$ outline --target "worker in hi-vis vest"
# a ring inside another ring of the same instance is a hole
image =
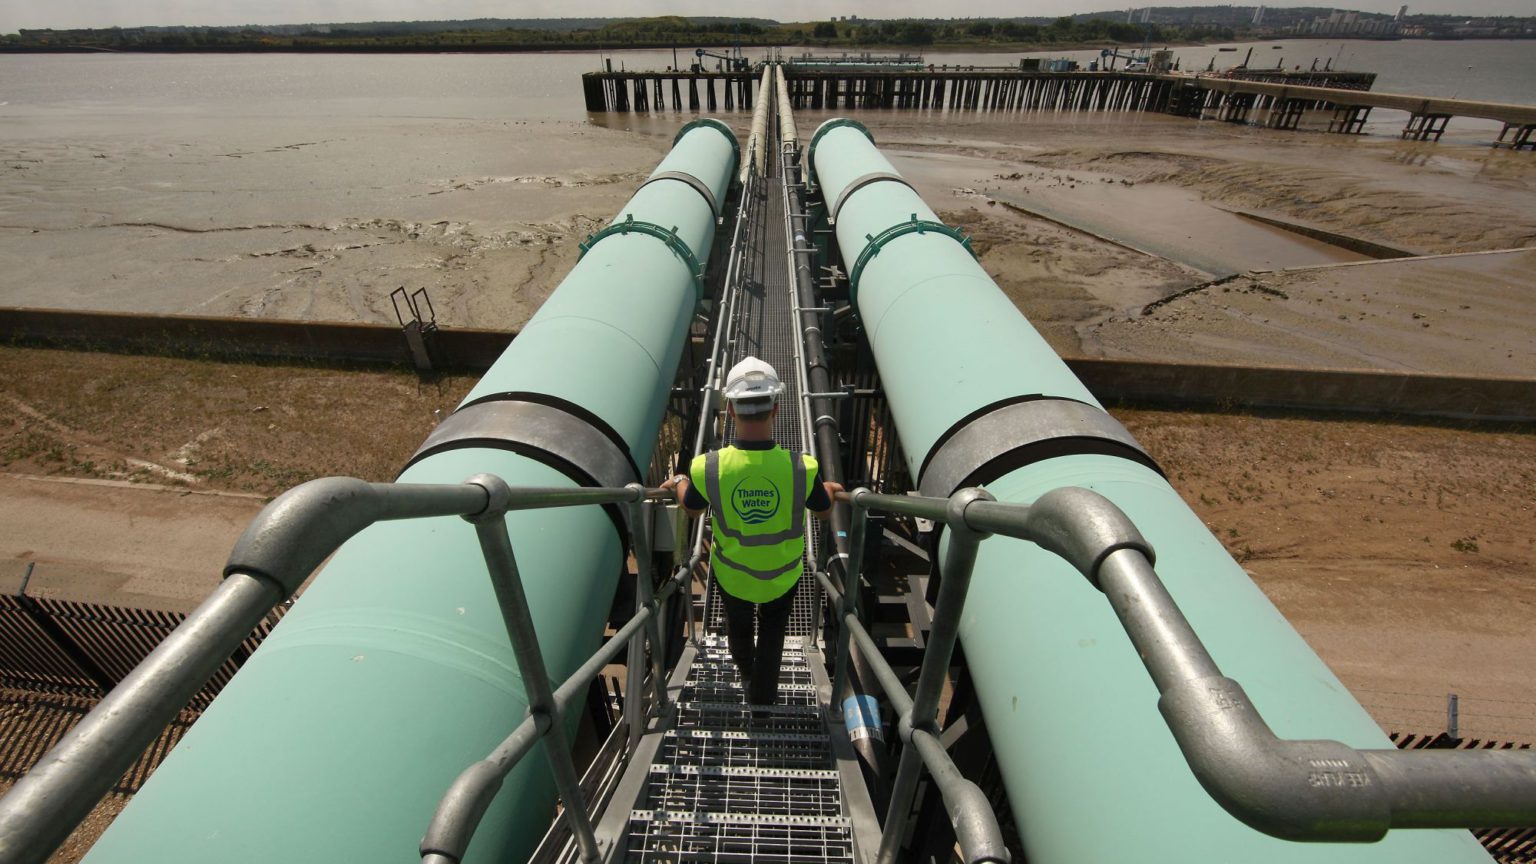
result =
[[[817,461],[809,455],[791,453],[778,446],[772,436],[778,397],[784,388],[774,369],[762,360],[748,356],[729,370],[724,391],[728,410],[735,423],[736,439],[731,446],[694,457],[688,475],[677,475],[662,486],[674,490],[685,509],[694,517],[710,510],[713,528],[711,567],[724,605],[730,653],[740,672],[749,704],[772,705],[777,699],[779,670],[795,587],[803,572],[805,512],[825,517],[841,484],[819,482]],[[758,624],[756,646],[753,640],[754,616]]]

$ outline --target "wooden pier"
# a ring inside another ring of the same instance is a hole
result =
[[[790,99],[795,109],[942,109],[988,111],[1162,111],[1172,90],[1171,83],[1149,75],[1106,72],[1001,72],[945,71],[901,72],[830,70],[795,70],[786,75]]]
[[[964,67],[928,67],[920,70],[864,68],[798,68],[791,64],[784,67],[792,108],[813,110],[884,109],[1021,112],[1126,111],[1155,112],[1238,123],[1261,122],[1272,129],[1295,130],[1308,111],[1332,110],[1329,133],[1360,134],[1373,108],[1401,109],[1410,115],[1401,137],[1414,140],[1439,140],[1452,116],[1499,120],[1505,124],[1495,146],[1536,150],[1536,106],[1435,98],[1371,92],[1375,73],[1328,71],[1245,70],[1216,74],[1085,71],[1060,72]],[[582,75],[587,111],[599,112],[708,111],[753,110],[759,72],[609,72]]]
[[[793,108],[1038,110],[1163,111],[1173,83],[1159,76],[1113,72],[979,71],[955,68],[914,71],[861,68],[799,69],[789,66],[785,75]],[[595,72],[582,75],[587,111],[613,112],[751,110],[759,75],[747,72]]]
[[[1252,111],[1269,111],[1265,124],[1272,128],[1295,129],[1300,113],[1311,108],[1333,108],[1334,115],[1329,132],[1360,133],[1371,109],[1378,107],[1408,112],[1409,119],[1400,136],[1405,139],[1438,141],[1452,117],[1469,117],[1499,121],[1505,124],[1495,145],[1523,149],[1536,149],[1536,106],[1349,90],[1200,76],[1189,83],[1204,95],[1195,101],[1202,112],[1212,112],[1230,122],[1247,122]]]
[[[669,72],[605,72],[585,73],[582,78],[586,109],[592,112],[641,112],[669,110],[667,98],[671,94],[670,111],[752,111],[760,72]]]

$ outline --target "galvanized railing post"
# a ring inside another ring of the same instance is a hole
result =
[[[842,582],[843,606],[839,617],[857,616],[863,552],[867,534],[868,512],[859,501],[869,491],[861,486],[850,493],[852,517],[849,533],[849,550]],[[840,620],[832,691],[835,700],[843,691],[848,680],[850,660],[850,633],[847,625]],[[841,706],[836,704],[833,709],[834,714],[840,714]]]
[[[511,543],[506,518],[511,489],[500,477],[483,474],[470,478],[469,482],[485,488],[491,500],[484,511],[464,518],[474,525],[525,687],[530,715],[548,717],[547,744],[545,749],[568,822],[583,861],[589,864],[598,860],[599,853],[586,804],[581,794],[578,777],[529,609]]]
[[[664,665],[666,654],[667,628],[666,630],[668,601],[664,599],[658,604],[655,615],[650,621],[647,634],[650,644],[650,663],[652,678],[654,710],[659,713],[666,708],[666,679]],[[655,519],[655,510],[658,505],[655,501],[646,501],[643,505],[647,534],[649,538]],[[647,567],[645,584],[651,585],[654,572],[654,567]],[[647,587],[645,596],[652,599],[656,594],[653,588]]]
[[[636,496],[628,505],[631,541],[637,566],[636,608],[650,605],[653,599],[652,506],[645,498],[645,489],[639,482],[625,486]],[[649,662],[653,700],[658,711],[662,708],[665,697],[661,635],[658,621],[662,610],[658,609],[657,614],[646,623],[646,640],[634,640],[641,650],[632,654],[642,675],[647,667],[643,641],[648,641],[650,649]],[[644,727],[645,712],[642,708],[635,716],[640,725],[630,727],[630,745],[637,744]],[[644,695],[641,691],[631,689],[636,698]],[[636,678],[635,683],[643,687],[643,678]]]
[[[949,535],[933,621],[910,711],[899,720],[899,734],[904,744],[877,855],[877,864],[894,864],[922,768],[921,754],[912,739],[914,729],[937,736],[937,710],[958,635],[961,616],[980,542],[986,535],[971,528],[965,521],[965,509],[976,500],[993,500],[984,490],[972,488],[961,490],[950,497],[944,517]]]
[[[638,638],[630,641],[627,649],[623,716],[627,731],[628,746],[631,753],[638,744],[644,730],[644,697],[643,688],[645,651],[644,640]],[[644,562],[649,558],[648,553],[642,557],[641,525],[643,518],[640,500],[628,501],[627,511],[632,552],[636,560],[635,604],[637,609],[642,608],[646,601],[642,594],[642,586],[646,583]]]
[[[683,600],[686,611],[687,645],[693,646],[697,644],[696,623],[696,613],[694,595],[694,584],[697,565],[703,555],[703,541],[704,521],[700,517],[693,547],[693,553],[686,562],[687,571],[686,580],[683,589]]]

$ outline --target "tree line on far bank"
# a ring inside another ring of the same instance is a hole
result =
[[[884,47],[1015,48],[1092,43],[1132,44],[1229,40],[1240,35],[1228,26],[1175,26],[1065,17],[1041,23],[1017,20],[884,20],[828,21],[787,24],[711,20],[691,21],[677,15],[610,22],[601,26],[565,30],[517,28],[485,29],[474,28],[405,32],[388,25],[317,26],[310,28],[115,28],[80,30],[27,30],[0,37],[0,50],[228,51],[341,50],[532,50],[570,48],[659,47],[705,44],[755,46],[795,46],[863,49]]]

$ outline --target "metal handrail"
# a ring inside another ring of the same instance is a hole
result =
[[[665,705],[662,647],[657,626],[661,608],[692,569],[693,561],[679,568],[659,593],[652,593],[649,502],[675,497],[672,492],[634,484],[621,488],[579,490],[592,493],[581,503],[628,503],[630,540],[637,565],[637,610],[630,620],[556,690],[551,685],[525,597],[505,518],[519,492],[494,475],[480,474],[466,481],[487,489],[490,501],[481,512],[463,517],[474,524],[528,697],[528,716],[490,755],[464,769],[443,795],[418,849],[424,864],[459,864],[480,822],[505,779],[540,738],[548,738],[546,752],[563,806],[560,818],[567,820],[583,862],[597,862],[600,852],[561,721],[569,707],[621,648],[629,647],[629,695],[625,701],[625,718],[629,728],[630,753],[644,731],[643,680],[645,664],[641,634],[649,641],[654,711]]]
[[[938,786],[966,864],[1005,864],[1011,860],[993,809],[978,785],[962,776],[941,741],[937,717],[940,698],[959,633],[959,623],[979,543],[985,535],[966,526],[962,517],[970,503],[991,499],[983,490],[966,489],[946,499],[876,495],[863,488],[836,496],[859,512],[852,521],[844,581],[847,591],[839,592],[825,572],[816,574],[841,620],[836,661],[836,689],[846,680],[851,640],[857,641],[867,663],[898,717],[898,736],[904,745],[884,822],[876,864],[894,864],[923,767],[927,769]],[[950,526],[951,540],[943,563],[944,571],[914,695],[909,696],[858,616],[858,588],[870,510],[875,510],[934,518]]]
[[[839,597],[826,574],[819,574],[846,625],[839,643],[839,664],[851,638],[870,654],[877,678],[901,716],[899,728],[904,748],[882,840],[879,864],[892,863],[915,791],[919,761],[935,774],[967,861],[1007,860],[988,856],[989,826],[970,818],[984,802],[947,772],[953,769],[935,735],[936,692],[948,665],[978,544],[992,533],[1025,540],[1066,560],[1106,597],[1161,694],[1158,706],[1194,775],[1212,798],[1238,820],[1270,836],[1299,841],[1373,842],[1393,828],[1536,827],[1536,751],[1404,751],[1393,749],[1356,749],[1336,741],[1291,741],[1275,736],[1236,681],[1224,676],[1154,570],[1155,553],[1130,519],[1110,500],[1085,488],[1065,487],[1046,493],[1029,505],[993,501],[982,489],[963,489],[948,498],[878,495],[861,488],[838,496],[862,511],[896,513],[942,522],[950,532],[928,651],[924,656],[915,696],[909,699],[901,682],[878,655],[874,641],[858,620],[856,590]],[[866,518],[853,524],[848,585],[856,585]]]
[[[550,691],[536,641],[529,647],[533,632],[506,529],[505,513],[516,510],[622,503],[634,508],[674,497],[670,491],[632,485],[620,488],[512,488],[492,475],[477,475],[463,484],[370,483],[350,478],[325,478],[296,486],[267,505],[235,543],[220,586],[0,799],[0,860],[22,864],[45,861],[167,724],[274,606],[291,596],[314,569],[347,540],[376,522],[461,515],[476,525],[529,697],[530,719],[494,754],[509,766],[541,736],[551,737],[550,756],[556,775],[567,818],[580,823],[585,816],[575,776],[559,719],[587,680],[642,630],[655,639],[654,623],[681,575],[653,597],[644,558],[640,559],[641,611],[558,691]],[[650,520],[631,518],[631,531],[644,530]],[[653,642],[653,663],[659,662],[661,644]],[[648,549],[648,536],[634,548]]]

